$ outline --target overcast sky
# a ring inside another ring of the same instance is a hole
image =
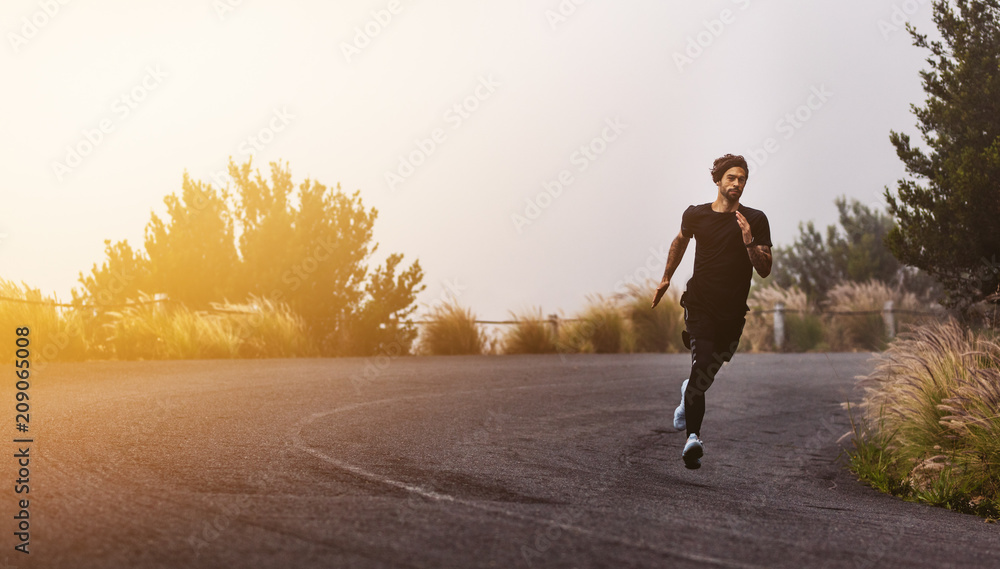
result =
[[[67,298],[80,272],[103,260],[104,239],[125,239],[139,247],[151,211],[164,212],[163,196],[180,190],[184,171],[209,183],[233,159],[249,159],[266,174],[270,160],[288,161],[296,183],[307,177],[354,192],[380,211],[374,232],[382,255],[397,251],[422,263],[428,288],[418,300],[431,303],[450,287],[482,319],[499,319],[530,306],[571,316],[591,293],[609,294],[626,278],[661,275],[666,251],[686,206],[714,200],[716,190],[707,172],[714,158],[727,152],[742,153],[753,161],[742,203],[767,213],[775,245],[790,244],[800,222],[835,223],[834,198],[842,194],[880,207],[882,190],[904,174],[888,138],[890,129],[916,133],[908,105],[924,101],[918,74],[927,57],[897,25],[906,17],[923,32],[933,32],[930,1],[659,0],[355,1],[175,0],[169,3],[130,0],[5,0],[0,8],[2,88],[0,153],[4,207],[0,212],[0,275]],[[680,287],[690,275],[693,246],[674,280]]]

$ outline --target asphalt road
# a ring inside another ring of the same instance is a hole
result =
[[[6,567],[27,568],[225,567],[230,568],[354,567],[756,567],[1000,567],[1000,528],[978,518],[893,499],[861,485],[838,461],[838,440],[850,427],[840,403],[852,396],[853,376],[870,371],[865,354],[739,355],[722,370],[710,394],[702,436],[707,448],[701,470],[685,470],[679,455],[684,437],[670,426],[690,357],[683,355],[557,356],[101,363],[53,365],[36,373],[31,388],[30,555],[14,551],[18,506],[12,483],[18,471],[15,443],[0,464],[5,480],[0,513]],[[8,432],[13,439],[13,384],[2,391]]]

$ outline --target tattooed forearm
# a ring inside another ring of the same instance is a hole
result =
[[[772,257],[770,247],[761,245],[748,247],[748,254],[753,266],[761,277],[766,277],[770,274],[772,266]]]
[[[668,254],[667,262],[663,278],[663,280],[669,280],[679,265],[689,243],[689,239],[678,235],[671,244]]]

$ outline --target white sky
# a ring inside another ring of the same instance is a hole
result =
[[[458,300],[484,319],[504,319],[510,311],[536,306],[571,316],[591,293],[610,294],[626,275],[662,274],[663,260],[655,257],[677,233],[683,208],[715,199],[708,171],[714,158],[728,152],[751,154],[772,137],[777,148],[752,172],[742,202],[768,214],[776,246],[792,242],[799,222],[835,223],[834,197],[844,194],[878,206],[882,189],[904,174],[888,138],[890,129],[916,132],[908,105],[924,101],[918,74],[927,55],[911,45],[908,33],[885,28],[905,13],[922,32],[934,33],[929,0],[808,2],[785,0],[611,0],[396,1],[134,0],[5,0],[0,7],[4,87],[0,92],[0,161],[4,207],[0,211],[0,275],[67,298],[80,272],[103,260],[103,239],[125,239],[139,247],[151,211],[163,212],[163,196],[180,190],[183,171],[207,181],[233,157],[244,161],[248,138],[273,125],[281,128],[253,159],[266,174],[270,160],[289,161],[296,184],[306,177],[361,193],[365,204],[379,209],[374,235],[383,255],[395,251],[422,262],[428,287],[419,300],[432,303],[453,282],[461,292]],[[384,175],[440,128],[444,141],[394,190]],[[574,181],[519,231],[512,219],[565,169]],[[58,179],[53,163],[66,163],[66,148],[103,123],[110,130],[80,164]],[[381,12],[383,21],[390,7],[397,12],[349,61],[343,49]],[[675,57],[700,35],[704,48],[679,70]],[[604,151],[583,170],[577,148],[593,144]],[[595,143],[609,120],[625,125],[615,140]],[[693,246],[673,281],[680,287],[690,275]],[[476,108],[459,122],[451,108],[466,101]],[[119,98],[133,90],[144,99],[128,109]],[[806,122],[779,121],[798,110]],[[561,8],[570,14],[561,23],[549,19]],[[828,93],[825,101],[810,96],[814,89]]]

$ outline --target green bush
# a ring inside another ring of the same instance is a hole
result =
[[[819,315],[812,313],[785,313],[785,328],[786,340],[782,350],[789,352],[808,352],[822,346],[825,332],[823,322]]]

